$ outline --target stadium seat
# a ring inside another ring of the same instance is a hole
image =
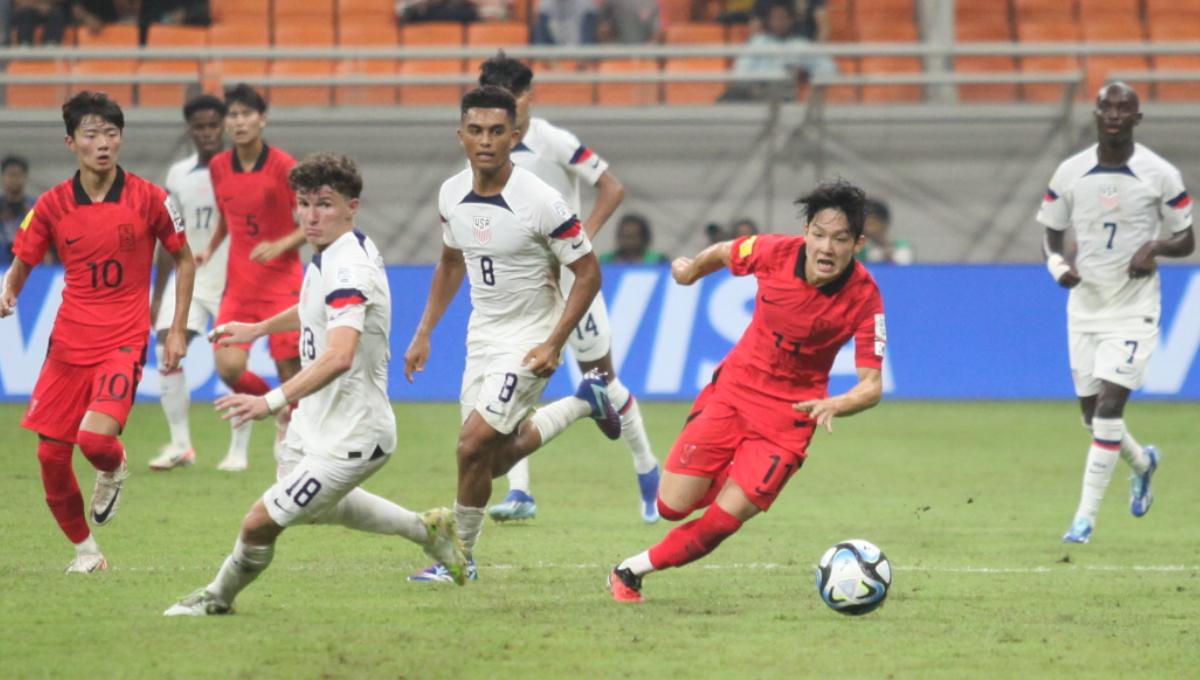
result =
[[[1140,21],[1141,5],[1141,0],[1077,0],[1079,17],[1081,24],[1085,25],[1097,21],[1107,21],[1111,18],[1118,17],[1123,19]]]
[[[204,49],[208,43],[208,31],[204,28],[155,24],[150,27],[146,46],[151,49],[186,48]],[[143,84],[138,87],[138,102],[140,106],[157,107],[174,107],[181,106],[191,85],[179,84]],[[156,74],[190,76],[199,84],[201,59],[189,59],[185,60],[143,60],[138,69],[138,74]]]
[[[278,19],[275,28],[275,48],[330,48],[334,46],[334,28],[332,23],[290,17],[286,19]],[[270,98],[272,105],[299,106],[328,106],[331,100],[332,88],[328,85],[271,87]],[[332,76],[334,65],[331,59],[299,60],[276,59],[271,65],[269,72],[272,76],[299,77],[308,75],[326,77]]]
[[[87,30],[80,30],[77,37],[79,50],[125,48],[138,48],[138,29],[135,25],[121,24],[112,24],[105,27],[97,34]],[[72,74],[79,77],[98,76],[110,76],[118,74],[134,74],[138,64],[138,59],[98,59],[84,58],[72,65]],[[85,90],[99,90],[105,92],[124,107],[134,106],[134,86],[131,82],[122,84],[77,82],[70,87],[73,94]]]
[[[461,46],[463,42],[463,29],[461,24],[449,22],[430,22],[401,26],[401,43],[406,47],[448,47]],[[399,87],[399,101],[403,104],[428,105],[452,105],[458,103],[462,95],[462,87],[458,85],[443,86],[425,85],[411,85]],[[399,72],[403,75],[459,75],[463,73],[463,63],[461,59],[417,59],[401,61]]]
[[[1045,23],[1052,22],[1062,24],[1075,22],[1076,13],[1075,0],[1014,0],[1013,13],[1019,32],[1022,23]]]
[[[969,18],[963,18],[955,23],[955,37],[957,42],[1003,42],[1012,40],[1011,30],[1007,22],[990,21],[985,17],[974,15]],[[960,101],[983,102],[1014,102],[1018,96],[1018,89],[1015,84],[961,84],[958,88]],[[955,72],[964,73],[1016,72],[1016,62],[1013,57],[1003,56],[959,56],[954,59]]]
[[[529,30],[527,25],[515,22],[493,22],[491,23],[476,23],[468,24],[466,31],[466,45],[473,48],[492,47],[499,49],[525,46],[529,44]],[[467,73],[477,74],[484,59],[474,58],[467,61]]]
[[[356,20],[363,17],[367,17],[378,21],[386,21],[394,25],[395,19],[395,3],[391,0],[337,0],[337,14],[339,22],[351,19]]]
[[[853,7],[853,14],[856,25],[897,21],[904,23],[914,23],[916,19],[915,0],[858,0]]]
[[[1178,19],[1191,16],[1200,16],[1200,0],[1145,0],[1145,14],[1148,23],[1152,25],[1157,22],[1161,21],[1169,23]]]
[[[833,0],[827,3],[827,14],[829,25],[829,42],[853,42],[856,38],[853,4],[848,0]]]
[[[747,24],[732,23],[727,25],[726,29],[725,42],[732,45],[738,45],[745,44],[752,35],[751,26]]]
[[[6,88],[6,105],[15,108],[59,108],[68,97],[68,86],[64,84],[40,85],[8,84]],[[59,60],[14,60],[9,62],[6,73],[10,75],[37,76],[69,76],[70,70],[66,62]]]
[[[674,23],[681,22],[690,22],[693,18],[693,4],[692,0],[661,0],[659,5],[660,9],[660,14],[663,24],[669,26]]]
[[[1171,21],[1151,22],[1148,27],[1151,41],[1157,43],[1184,41],[1195,41],[1200,34],[1200,14],[1193,16],[1178,17]],[[1164,101],[1200,101],[1200,81],[1195,82],[1157,83],[1153,87],[1154,98]],[[1154,71],[1187,71],[1200,72],[1200,55],[1183,54],[1179,55],[1159,55],[1152,58]]]
[[[272,4],[272,16],[276,27],[281,23],[301,21],[326,24],[332,27],[334,23],[335,11],[334,0],[307,0],[299,1],[275,0]]]
[[[534,65],[534,78],[535,100],[537,104],[575,106],[591,106],[595,101],[595,85],[591,83],[556,83],[540,82],[539,78],[542,74],[573,73],[579,72],[590,73],[595,70],[589,62],[562,60],[555,62],[542,62]]]
[[[339,23],[339,45],[346,48],[367,47],[396,47],[398,43],[398,32],[393,21],[363,23],[356,17],[350,20],[344,18]],[[335,103],[339,105],[393,105],[396,101],[396,87],[392,85],[370,85],[366,86],[337,86],[334,91]],[[338,62],[335,71],[337,75],[395,75],[398,69],[395,60],[367,59],[344,59]]]
[[[1082,95],[1085,100],[1091,100],[1099,89],[1109,78],[1112,73],[1123,71],[1143,71],[1148,69],[1149,65],[1145,55],[1096,55],[1086,57],[1087,77],[1086,84]],[[1082,24],[1082,33],[1086,42],[1142,42],[1144,38],[1141,22],[1128,19],[1110,22],[1094,21]]]
[[[670,24],[665,31],[665,44],[705,44],[718,45],[724,43],[724,29],[720,24],[712,23],[688,23],[682,22]]]
[[[703,82],[666,83],[664,89],[665,103],[670,104],[712,104],[719,98],[726,88],[726,83],[719,81]],[[723,72],[727,70],[725,59],[718,57],[708,58],[683,58],[667,59],[664,71],[668,73],[711,72]]]
[[[1080,38],[1079,27],[1074,21],[1066,22],[1045,21],[1047,22],[1019,22],[1016,26],[1018,40],[1025,43],[1042,42],[1078,42]],[[1080,69],[1078,57],[1063,55],[1048,55],[1046,56],[1024,56],[1019,59],[1020,71],[1027,73],[1066,72]],[[1064,86],[1044,84],[1027,84],[1022,86],[1023,98],[1027,101],[1053,102],[1062,100]]]
[[[237,83],[244,79],[257,79],[267,74],[267,59],[247,58],[216,58],[205,64],[205,73],[206,91],[219,91],[223,86]],[[211,48],[264,48],[269,45],[268,34],[262,30],[262,26],[247,22],[235,21],[226,21],[215,24],[208,29],[208,40]]]
[[[655,82],[613,82],[603,83],[597,85],[597,103],[606,106],[631,106],[656,104],[659,100],[659,84]],[[627,59],[625,60],[609,60],[601,62],[598,68],[598,72],[612,74],[655,73],[659,70],[654,60],[642,59]]]
[[[271,14],[271,0],[210,0],[212,17],[215,24],[230,22],[246,22],[255,23],[261,29],[269,25]]]
[[[858,29],[859,39],[864,42],[917,42],[918,38],[916,26],[911,18],[906,21],[898,18],[887,22],[877,21],[859,24]],[[920,73],[924,70],[921,59],[916,57],[890,56],[871,56],[861,58],[859,66],[862,75],[885,74]],[[915,102],[923,101],[924,96],[923,87],[918,85],[863,85],[861,93],[861,102],[868,103]]]

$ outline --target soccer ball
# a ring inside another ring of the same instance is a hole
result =
[[[822,600],[833,610],[847,615],[861,615],[872,611],[882,605],[887,596],[891,583],[891,566],[881,550],[870,542],[859,539],[848,539],[828,549],[821,558],[816,569],[816,584]]]

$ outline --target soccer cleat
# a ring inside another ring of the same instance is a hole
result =
[[[452,581],[458,585],[465,585],[467,576],[468,560],[462,543],[457,534],[457,523],[453,512],[446,508],[439,508],[421,513],[422,520],[426,527],[428,536],[423,546],[425,553],[430,557],[438,561],[438,565],[443,566]]]
[[[108,564],[104,556],[99,553],[83,553],[77,555],[75,559],[66,567],[65,573],[93,573],[107,570]]]
[[[440,562],[409,576],[407,580],[411,582],[426,583],[455,583],[454,577],[444,564]],[[473,581],[478,579],[478,572],[472,557],[466,556],[466,562],[465,577],[464,581],[468,580]]]
[[[1077,517],[1074,521],[1070,529],[1062,538],[1063,542],[1083,544],[1089,543],[1093,528],[1092,522],[1084,517]]]
[[[1161,455],[1153,445],[1145,446],[1145,451],[1150,461],[1148,469],[1143,474],[1131,476],[1131,490],[1130,511],[1136,517],[1143,517],[1149,510],[1153,501],[1153,495],[1151,487],[1151,479],[1157,468],[1161,459]]]
[[[610,440],[617,440],[621,435],[620,416],[609,397],[607,389],[607,374],[597,369],[592,369],[583,375],[576,392],[575,396],[588,404],[591,409],[590,417],[594,419],[603,434]]]
[[[234,472],[245,471],[248,467],[248,461],[245,455],[239,456],[231,453],[226,455],[224,459],[217,465],[217,469],[223,471],[230,471]]]
[[[657,465],[647,473],[637,474],[641,497],[640,508],[643,521],[649,524],[656,523],[660,518],[657,508],[657,497],[660,478],[660,470]]]
[[[537,508],[535,500],[531,495],[519,490],[510,490],[503,502],[492,506],[488,510],[488,515],[496,522],[533,519],[536,517]]]
[[[232,607],[204,589],[200,589],[187,596],[164,611],[164,615],[169,617],[182,616],[196,616],[225,615],[233,613]]]
[[[614,600],[621,602],[639,603],[644,601],[641,591],[642,578],[626,568],[621,568],[617,566],[611,571],[608,577],[608,589],[611,593]]]
[[[91,502],[93,522],[97,525],[104,525],[110,522],[116,515],[120,503],[123,483],[129,476],[128,464],[124,458],[117,469],[111,472],[98,472]]]
[[[154,471],[164,471],[179,467],[187,467],[194,464],[196,456],[193,448],[184,449],[174,444],[166,444],[157,457],[150,461],[149,468]]]

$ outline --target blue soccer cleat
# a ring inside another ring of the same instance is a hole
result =
[[[657,508],[657,496],[660,478],[660,470],[657,465],[647,473],[637,474],[641,497],[641,514],[643,521],[649,524],[656,523],[660,518]]]
[[[409,576],[407,580],[411,582],[424,583],[455,583],[455,577],[446,566],[440,563],[435,564]],[[473,559],[468,556],[465,580],[473,581],[478,579],[477,569]]]
[[[607,390],[607,375],[598,369],[592,369],[583,375],[575,396],[588,404],[591,409],[590,417],[594,419],[603,434],[610,440],[617,440],[621,434],[620,416],[610,399]]]
[[[1084,517],[1077,517],[1074,521],[1070,529],[1062,538],[1063,542],[1070,543],[1084,544],[1089,543],[1093,528],[1092,522]]]
[[[1130,511],[1136,517],[1143,517],[1149,510],[1153,501],[1153,495],[1151,487],[1151,479],[1157,468],[1161,459],[1161,455],[1153,445],[1145,446],[1145,451],[1150,461],[1148,469],[1143,474],[1131,476],[1131,488]]]
[[[495,522],[535,519],[537,511],[537,507],[534,497],[522,491],[513,489],[509,492],[502,503],[491,506],[488,510],[488,514]]]

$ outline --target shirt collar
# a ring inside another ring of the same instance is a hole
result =
[[[258,172],[264,167],[268,157],[269,151],[269,147],[264,141],[263,147],[259,155],[251,172]],[[234,173],[242,173],[246,172],[242,166],[236,148],[232,149],[232,165]]]
[[[125,171],[119,166],[117,166],[115,179],[102,202],[109,203],[116,203],[120,201],[125,181]],[[73,185],[74,197],[77,205],[91,205],[93,201],[82,186],[81,177],[81,171],[76,170],[73,180]]]

